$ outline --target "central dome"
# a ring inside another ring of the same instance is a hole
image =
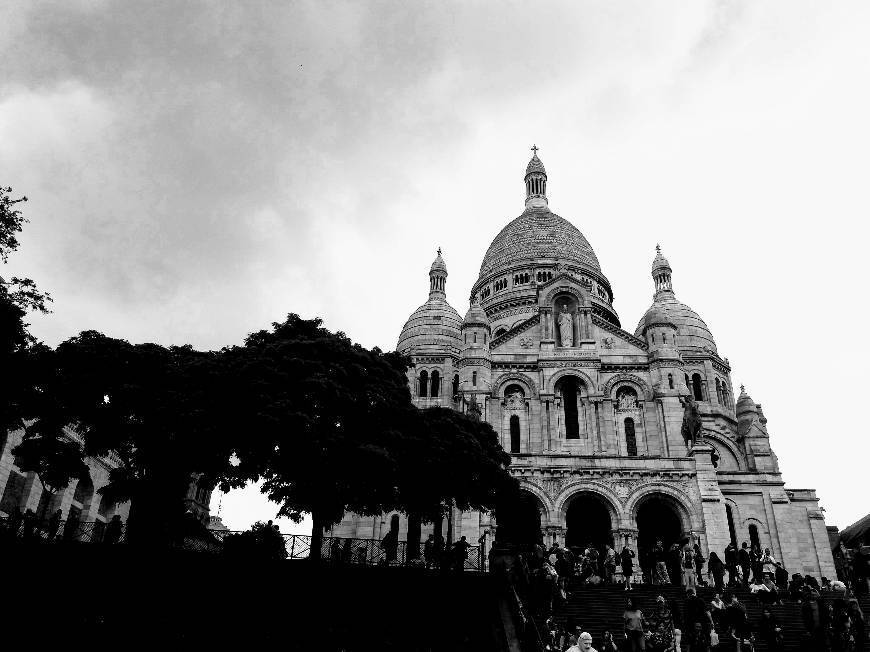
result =
[[[598,259],[589,243],[580,231],[567,220],[552,212],[546,207],[540,208],[529,208],[503,228],[493,241],[485,254],[480,270],[481,279],[497,271],[507,270],[516,266],[526,264],[537,264],[543,261],[551,261],[561,263],[573,263],[601,275],[601,269]]]

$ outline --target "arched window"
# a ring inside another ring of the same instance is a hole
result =
[[[663,332],[662,335],[662,342],[665,344],[667,344],[667,337],[665,332]]]
[[[428,377],[428,372],[424,370],[420,372],[419,376],[418,391],[418,397],[427,397]]]
[[[653,344],[655,344],[656,343],[655,332],[651,332],[651,339]]]
[[[510,451],[512,454],[516,454],[520,453],[520,423],[518,415],[512,415],[510,418]]]
[[[475,370],[472,374],[472,386],[475,387],[477,386],[477,373]]]
[[[695,401],[704,401],[702,386],[701,376],[696,372],[692,377],[692,389]]]
[[[674,389],[674,385],[673,376],[672,374],[668,374],[668,379],[669,389]]]
[[[580,435],[579,430],[578,400],[579,392],[578,379],[568,376],[559,381],[558,386],[558,390],[561,395],[565,421],[565,427],[566,439],[579,439]]]
[[[452,389],[453,389],[452,394],[455,398],[459,393],[459,375],[455,374],[453,378]]]
[[[750,524],[748,528],[750,537],[750,545],[753,547],[761,547],[759,535],[758,531],[758,527],[754,524]]]
[[[473,334],[473,343],[477,343],[477,334],[475,331]]]
[[[441,381],[439,372],[436,370],[434,370],[431,375],[431,389],[430,396],[434,398],[440,396],[440,383]]]
[[[715,380],[716,393],[717,397],[717,402],[720,404],[724,404],[722,390],[719,378]]]
[[[736,531],[734,523],[733,512],[731,506],[726,504],[726,513],[729,531],[730,540],[732,544],[736,546],[737,542]]]
[[[632,418],[627,418],[624,420],[627,455],[632,457],[637,456],[637,446],[634,422]]]

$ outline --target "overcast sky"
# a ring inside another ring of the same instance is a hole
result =
[[[207,3],[26,0],[6,3],[0,25],[0,183],[29,196],[22,245],[4,272],[32,277],[55,297],[53,315],[33,319],[33,333],[52,345],[87,328],[132,340],[213,348],[234,343],[292,312],[318,317],[365,345],[393,349],[406,317],[427,298],[429,265],[441,245],[449,271],[447,299],[463,314],[484,253],[499,229],[523,211],[523,173],[534,142],[548,171],[550,208],[573,222],[589,239],[612,286],[622,326],[632,332],[653,297],[650,267],[657,241],[671,262],[676,296],[700,313],[731,363],[735,390],[742,384],[763,408],[788,486],[817,488],[829,524],[846,526],[866,513],[867,427],[862,408],[869,354],[860,337],[866,330],[870,76],[870,3],[801,1],[615,2],[327,2]],[[224,497],[221,514],[229,526],[240,529],[275,512],[253,490]]]

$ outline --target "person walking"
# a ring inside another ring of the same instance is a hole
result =
[[[627,542],[620,553],[620,563],[624,581],[625,591],[631,591],[631,581],[633,573],[633,559],[635,555],[634,551],[630,549]]]
[[[737,549],[735,544],[732,540],[726,547],[724,552],[725,564],[729,575],[728,582],[729,587],[733,587],[737,585],[737,568],[738,562]]]
[[[762,553],[759,544],[754,544],[751,548],[750,556],[751,558],[751,568],[753,576],[753,581],[762,579]]]
[[[699,543],[696,542],[693,547],[693,558],[695,569],[696,580],[698,584],[704,584],[702,580],[703,576],[702,572],[703,566],[706,561],[704,557]]]
[[[688,543],[682,551],[682,583],[684,587],[694,589],[697,585],[697,579],[695,575],[695,555],[693,550]]]
[[[730,601],[726,610],[726,618],[728,625],[728,630],[730,638],[734,641],[734,648],[735,652],[742,652],[743,646],[747,644],[751,646],[751,633],[748,622],[746,609],[744,605],[740,603],[736,596],[732,594]],[[749,646],[748,650],[752,650]]]
[[[626,607],[623,615],[624,625],[624,635],[628,645],[627,652],[646,651],[646,637],[645,632],[647,628],[642,611],[638,609],[633,598],[629,597],[626,601]]]
[[[647,619],[649,626],[649,633],[646,638],[647,649],[653,652],[665,652],[670,650],[673,646],[675,638],[675,627],[673,615],[666,600],[663,595],[656,596],[656,604],[653,610]]]
[[[724,589],[724,584],[725,566],[715,551],[711,551],[708,563],[708,574],[714,585],[716,593],[722,593]]]
[[[466,536],[461,536],[460,540],[454,544],[453,551],[453,555],[454,569],[459,572],[463,572],[464,570],[465,562],[468,556],[468,551],[471,546],[467,541]]]
[[[776,617],[773,613],[770,606],[765,606],[758,626],[758,631],[761,638],[765,643],[769,652],[781,652],[784,648],[784,642],[783,631]]]
[[[653,560],[655,565],[653,572],[653,584],[660,585],[666,585],[670,583],[667,561],[667,554],[664,548],[662,540],[658,539],[656,542],[653,552]]]
[[[771,552],[770,548],[765,548],[760,561],[762,568],[762,574],[771,574],[771,577],[775,577],[778,565]]]
[[[748,588],[749,585],[750,573],[752,562],[747,542],[743,541],[738,554],[738,560],[742,573],[742,580],[744,588]]]
[[[604,561],[604,577],[605,583],[609,584],[614,583],[617,563],[616,558],[617,558],[617,554],[609,542],[606,547]]]

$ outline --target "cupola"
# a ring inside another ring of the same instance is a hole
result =
[[[545,208],[548,203],[546,195],[546,189],[547,175],[543,164],[537,155],[538,149],[535,144],[532,148],[533,156],[527,166],[525,177],[526,193],[526,197],[525,204],[527,208],[532,207]]]

